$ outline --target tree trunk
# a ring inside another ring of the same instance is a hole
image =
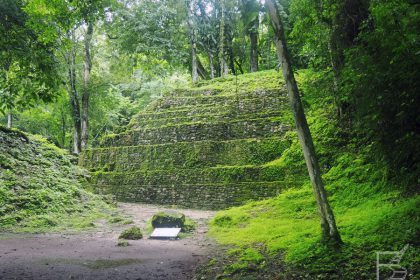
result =
[[[199,77],[203,78],[201,79],[206,79],[208,76],[208,74],[205,69],[198,56],[196,57],[197,65],[197,70]]]
[[[228,73],[228,69],[224,53],[224,49],[225,33],[224,35],[225,27],[225,0],[221,0],[220,2],[221,8],[221,14],[219,42],[219,55],[220,73],[222,77],[226,77]]]
[[[215,78],[215,71],[214,67],[213,56],[210,51],[209,53],[208,51],[208,56],[210,67],[210,78],[213,79]]]
[[[238,68],[242,75],[243,73],[244,75],[244,69],[243,71],[242,65],[239,61],[238,63],[238,60],[234,60],[234,61],[238,67]]]
[[[267,62],[266,60],[267,65],[267,69],[271,69],[270,50],[271,52],[271,42],[269,38],[267,36],[267,59],[266,57]]]
[[[11,129],[13,124],[13,116],[11,112],[10,111],[7,115],[7,128]]]
[[[85,35],[84,48],[85,52],[84,63],[84,73],[83,77],[84,81],[83,86],[82,103],[81,126],[81,149],[87,147],[89,136],[89,101],[90,97],[89,84],[92,65],[90,47],[91,49],[91,43],[93,35],[93,23],[88,21],[87,31]]]
[[[228,39],[228,44],[229,62],[229,68],[231,69],[231,73],[234,75],[236,75],[234,60],[233,46],[232,45],[233,38],[232,34],[229,34]]]
[[[283,26],[280,18],[275,0],[266,0],[265,4],[267,8],[275,34],[275,42],[282,69],[284,80],[285,78],[289,98],[293,112],[298,135],[302,148],[317,204],[321,220],[322,233],[325,241],[339,244],[342,242],[337,228],[332,210],[329,204],[321,176],[319,164],[316,155],[311,135],[300,98],[297,85],[293,73],[289,55],[286,44]]]
[[[81,150],[81,127],[80,110],[79,99],[76,84],[75,59],[76,54],[74,48],[67,53],[68,73],[69,82],[69,86],[68,90],[70,98],[70,104],[72,116],[73,124],[73,153],[79,154]],[[70,39],[75,43],[74,32],[73,31]]]
[[[61,127],[62,131],[61,142],[61,148],[64,148],[65,146],[66,130],[66,124],[65,113],[63,109],[61,109]]]
[[[198,72],[197,60],[196,51],[196,47],[195,43],[192,43],[192,79],[193,83],[199,82],[198,81],[199,77]]]
[[[229,23],[227,26],[225,23],[225,40],[227,44],[228,60],[228,67],[229,67],[232,74],[235,75],[236,75],[234,60],[233,45],[233,33],[232,28]]]
[[[250,37],[250,44],[251,42],[250,49],[250,71],[253,72],[257,72],[258,70],[258,31],[259,21],[258,16],[253,25],[252,30],[249,35]]]
[[[225,60],[223,66],[223,71],[222,76],[225,77],[228,75],[228,66]]]
[[[194,19],[196,4],[197,4],[196,0],[192,0],[191,2],[187,3],[188,16],[188,20],[187,21],[190,35],[191,55],[191,72],[193,84],[197,82],[199,77],[198,71],[197,56],[196,37],[196,33]]]

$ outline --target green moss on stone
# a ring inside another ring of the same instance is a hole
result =
[[[153,216],[151,221],[153,228],[179,228],[184,229],[185,223],[185,215],[181,213],[175,212],[171,212],[165,211],[167,212],[159,212],[154,215]]]
[[[158,100],[134,117],[124,132],[103,138],[102,148],[85,151],[80,158],[80,164],[91,171],[91,181],[99,193],[112,193],[119,201],[126,201],[165,204],[202,208],[216,209],[241,204],[247,201],[275,196],[283,190],[301,183],[300,179],[296,180],[294,174],[302,170],[275,163],[291,145],[290,137],[286,137],[293,126],[292,115],[289,109],[285,87],[276,71],[263,71],[257,73],[200,82],[197,87],[175,90]]]
[[[125,230],[120,234],[119,239],[133,240],[137,240],[143,238],[143,235],[140,228],[135,226],[134,226]]]
[[[130,246],[129,242],[125,240],[121,240],[119,239],[117,243],[117,246],[120,247],[125,247]]]
[[[16,130],[10,130],[0,126],[0,231],[13,231],[36,232],[57,231],[87,229],[95,226],[94,221],[100,218],[108,218],[112,215],[119,215],[113,207],[104,202],[100,196],[93,195],[84,189],[84,176],[88,172],[72,164],[72,156],[50,143],[40,136],[28,135]]]

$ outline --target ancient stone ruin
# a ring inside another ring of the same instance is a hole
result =
[[[284,170],[271,162],[280,157],[282,153],[290,144],[284,136],[291,126],[286,90],[278,79],[278,72],[271,75],[265,74],[264,79],[255,81],[255,76],[242,75],[240,79],[234,77],[210,83],[203,83],[197,87],[175,91],[158,100],[144,111],[135,116],[125,132],[107,137],[101,147],[85,151],[80,158],[80,164],[91,171],[91,179],[99,193],[113,193],[120,201],[175,205],[197,208],[219,209],[241,204],[246,201],[272,197],[291,184],[284,177]]]

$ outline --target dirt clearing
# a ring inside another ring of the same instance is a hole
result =
[[[97,280],[108,279],[126,279],[149,280],[159,279],[166,280],[175,279],[186,280],[193,279],[193,273],[198,264],[207,259],[210,251],[213,247],[213,242],[205,237],[206,231],[206,222],[215,212],[171,208],[171,210],[178,210],[197,222],[197,228],[190,236],[177,240],[153,240],[146,238],[129,241],[130,246],[124,247],[116,247],[118,238],[122,230],[133,225],[119,226],[101,225],[95,230],[90,232],[73,234],[18,234],[0,235],[0,279],[93,279]],[[132,216],[135,225],[140,226],[145,231],[147,221],[157,212],[167,209],[159,206],[125,203],[120,203],[119,207],[126,213]]]

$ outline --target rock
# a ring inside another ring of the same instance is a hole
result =
[[[127,241],[123,240],[118,240],[117,246],[122,247],[126,247],[130,245]]]
[[[134,226],[125,230],[120,234],[119,239],[136,240],[140,239],[144,236],[143,235],[141,231],[139,227]]]
[[[153,216],[152,219],[152,224],[153,228],[184,228],[185,226],[185,215],[181,213],[175,212],[159,212]]]

